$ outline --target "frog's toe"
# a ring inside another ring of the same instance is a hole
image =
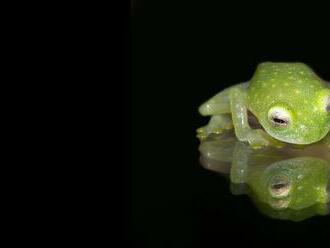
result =
[[[248,137],[248,141],[251,147],[256,148],[261,148],[267,146],[272,146],[280,148],[281,147],[285,144],[275,139],[274,139],[265,133],[263,130],[258,129],[256,130],[252,130],[249,135]]]
[[[196,130],[197,134],[201,134],[205,132],[204,128],[205,129],[206,128],[200,127],[202,128],[199,128]]]
[[[198,128],[196,131],[198,139],[199,138],[204,138],[205,134],[204,130],[202,129],[204,128]]]
[[[259,149],[270,145],[268,141],[264,140],[260,140],[256,141],[249,141],[249,145],[254,149]]]
[[[196,130],[197,134],[197,138],[201,139],[201,140],[206,138],[210,136],[211,135],[216,135],[220,134],[225,130],[223,129],[212,129],[212,130],[207,126],[199,128]]]
[[[198,134],[196,135],[197,137],[200,141],[204,140],[209,136],[202,134]]]
[[[199,128],[196,130],[197,134],[197,138],[201,140],[205,139],[205,137],[206,139],[208,135],[204,127],[200,127],[202,128]]]

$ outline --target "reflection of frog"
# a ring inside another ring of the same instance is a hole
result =
[[[315,144],[301,148],[297,148],[293,145],[288,145],[280,149],[268,147],[260,150],[256,150],[241,142],[235,141],[235,135],[231,132],[226,132],[220,136],[207,139],[202,142],[200,146],[202,165],[207,168],[224,174],[228,174],[232,183],[232,193],[237,194],[247,193],[254,201],[260,210],[264,213],[275,218],[292,220],[297,221],[316,215],[323,215],[328,214],[330,197],[330,156],[327,148],[324,144],[320,143]]]
[[[288,208],[298,210],[306,208],[318,203],[326,203],[328,200],[327,193],[327,189],[329,170],[329,166],[327,161],[320,159],[308,157],[301,157],[297,158],[284,160],[268,165],[259,165],[252,167],[247,178],[247,183],[258,199],[269,204],[274,208],[279,209]]]
[[[318,141],[324,138],[330,129],[330,89],[328,84],[317,76],[309,67],[302,63],[273,63],[267,62],[259,65],[253,77],[249,82],[236,85],[222,91],[200,106],[199,111],[204,116],[208,115],[212,116],[208,125],[197,130],[198,137],[202,139],[213,133],[220,133],[225,129],[230,129],[234,127],[237,138],[241,141],[245,141],[256,147],[271,145],[281,146],[281,141],[296,144],[310,144]],[[248,122],[248,110],[257,118],[263,129],[252,129]]]

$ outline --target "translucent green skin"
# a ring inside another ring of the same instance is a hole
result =
[[[317,215],[328,215],[329,211],[326,204],[315,204],[307,208],[299,210],[294,210],[289,208],[281,210],[275,209],[270,206],[269,205],[262,202],[255,202],[259,210],[264,214],[272,218],[284,220],[289,220],[298,222],[314,216]]]
[[[259,65],[250,83],[247,94],[247,99],[248,109],[255,115],[265,131],[275,139],[290,143],[301,144],[308,144],[316,142],[324,138],[330,129],[330,115],[326,108],[326,101],[329,101],[330,94],[330,90],[324,81],[319,78],[308,66],[302,63],[273,63],[267,62]],[[269,120],[268,112],[273,107],[281,107],[287,110],[290,114],[290,124],[286,127],[279,127],[272,124]]]
[[[259,201],[263,202],[271,206],[275,209],[288,209],[299,210],[307,208],[317,204],[326,204],[329,200],[327,194],[327,188],[329,173],[329,163],[325,160],[309,157],[302,157],[298,158],[283,160],[267,166],[255,166],[250,172],[246,182],[252,190],[252,194]],[[290,189],[286,195],[282,196],[274,196],[271,192],[270,184],[282,177],[286,177],[290,184]]]

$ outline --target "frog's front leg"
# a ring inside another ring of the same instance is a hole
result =
[[[261,129],[252,129],[249,125],[248,121],[247,104],[247,91],[243,89],[237,88],[232,88],[230,92],[230,104],[232,116],[232,119],[236,135],[239,140],[244,142],[248,142],[251,146],[255,147],[270,146],[268,145],[278,146],[282,146],[283,143],[274,139],[266,133]]]

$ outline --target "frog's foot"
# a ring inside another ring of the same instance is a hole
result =
[[[228,115],[222,114],[224,115],[220,115],[212,116],[208,124],[205,126],[197,129],[197,137],[201,140],[206,138],[212,134],[220,134],[224,131],[230,129],[234,128],[233,127],[232,121],[229,115]]]
[[[211,135],[217,135],[222,133],[225,129],[218,129],[210,130],[208,126],[204,126],[204,127],[199,128],[196,130],[197,134],[197,139],[198,137],[201,141],[202,140],[210,136]]]
[[[284,143],[273,138],[266,133],[261,129],[251,129],[247,134],[246,140],[250,145],[251,147],[256,148],[261,148],[267,146],[271,146],[279,148],[283,147],[285,145]]]

